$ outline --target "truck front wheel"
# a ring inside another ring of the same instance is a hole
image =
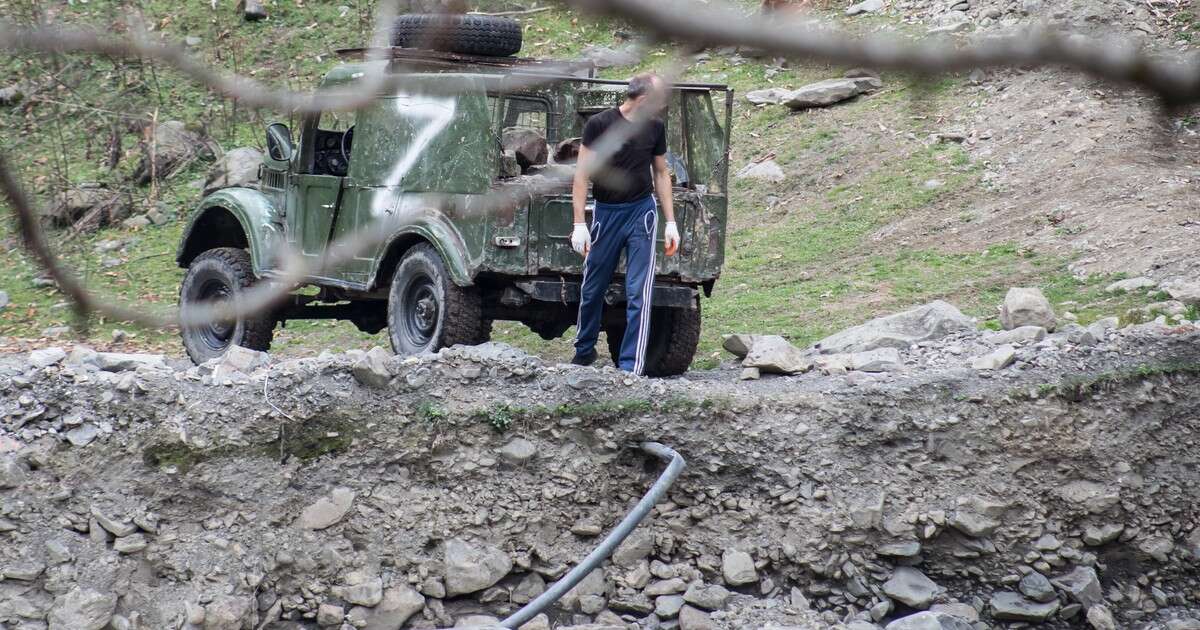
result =
[[[694,309],[663,307],[653,307],[645,357],[645,375],[655,377],[675,376],[685,373],[692,362],[699,342],[701,326],[701,310],[698,298]],[[605,328],[609,350],[615,365],[619,359],[620,347],[626,326],[622,324]]]
[[[460,287],[454,284],[443,261],[435,249],[426,243],[413,247],[404,257],[393,274],[388,303],[388,320],[389,336],[394,352],[401,355],[411,355],[437,351],[442,348],[458,344],[474,345],[486,341],[492,321],[481,318],[481,297],[475,287]]]
[[[224,247],[206,251],[195,258],[188,267],[180,291],[180,312],[185,316],[198,305],[218,303],[237,299],[238,295],[254,286],[255,280],[249,252],[238,248]],[[231,346],[236,345],[254,350],[265,351],[270,347],[276,322],[271,316],[259,317],[245,317],[228,320],[213,320],[200,324],[184,324],[180,330],[185,350],[194,363],[198,364],[223,355]]]

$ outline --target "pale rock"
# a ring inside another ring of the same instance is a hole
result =
[[[679,610],[679,630],[715,630],[715,626],[709,614],[698,609],[685,605]]]
[[[1055,491],[1059,496],[1070,503],[1076,504],[1088,512],[1095,514],[1101,513],[1120,502],[1120,495],[1118,489],[1087,480],[1075,480],[1061,486]]]
[[[890,578],[883,586],[884,593],[889,597],[915,609],[926,609],[940,589],[937,585],[920,571],[911,567],[897,567]]]
[[[1118,627],[1112,614],[1106,606],[1102,605],[1095,605],[1087,611],[1087,620],[1094,630],[1117,630]]]
[[[12,454],[6,454],[0,457],[0,490],[16,488],[20,487],[25,481],[28,476],[28,468],[25,463],[18,459],[16,455]]]
[[[1080,566],[1075,568],[1072,572],[1052,580],[1053,585],[1066,592],[1076,601],[1088,610],[1093,606],[1104,603],[1104,595],[1095,569],[1091,567]]]
[[[316,619],[318,626],[324,627],[328,627],[340,625],[345,615],[345,611],[343,607],[336,605],[324,603],[319,605]]]
[[[852,98],[860,93],[857,82],[853,79],[837,78],[820,81],[804,86],[792,92],[782,104],[793,110],[798,110],[817,107],[825,107]]]
[[[1039,288],[1030,288],[1014,287],[1009,290],[1000,309],[1000,320],[1002,325],[1007,331],[1023,326],[1039,326],[1052,333],[1056,328],[1057,323],[1054,312],[1049,302]]]
[[[816,343],[814,347],[823,354],[855,353],[883,348],[905,349],[918,342],[938,339],[955,332],[974,329],[974,323],[951,304],[939,300],[909,310],[881,317],[831,335]]]
[[[735,586],[754,583],[758,581],[758,577],[753,560],[749,553],[737,549],[731,548],[725,550],[722,557],[722,572],[726,583],[730,585]]]
[[[447,595],[451,597],[476,592],[493,586],[507,575],[512,568],[512,561],[506,553],[499,549],[485,545],[473,545],[455,537],[445,543],[445,583]]]
[[[758,335],[735,333],[733,334],[727,334],[722,336],[722,347],[726,350],[740,359],[744,359],[753,347],[755,342],[760,337]]]
[[[1128,279],[1117,281],[1110,284],[1106,287],[1105,291],[1109,293],[1122,293],[1154,288],[1158,286],[1158,282],[1146,277],[1136,277]]]
[[[241,187],[256,188],[259,183],[259,169],[263,162],[263,155],[257,149],[250,147],[239,147],[226,152],[209,168],[201,195],[206,196],[220,189],[232,187]]]
[[[965,620],[956,616],[942,612],[924,611],[895,620],[886,626],[884,630],[972,630],[972,625]]]
[[[31,351],[28,356],[28,363],[35,368],[44,368],[58,363],[62,361],[67,357],[67,353],[61,347],[49,347]]]
[[[389,385],[392,377],[387,364],[391,354],[382,348],[375,346],[353,363],[351,371],[355,379],[364,386],[383,389]]]
[[[874,13],[880,11],[883,7],[883,0],[864,0],[845,8],[845,15],[849,16],[853,16],[866,13]]]
[[[903,370],[903,363],[896,348],[880,348],[879,349],[852,353],[850,357],[850,366],[852,370],[864,372],[891,372]]]
[[[746,92],[746,99],[753,104],[767,104],[774,105],[783,103],[791,94],[791,90],[780,88],[768,88]]]
[[[1056,599],[1046,603],[1040,603],[1032,601],[1015,592],[1003,591],[993,595],[990,601],[993,615],[998,620],[1023,621],[1039,623],[1045,621],[1058,612],[1060,605]]]
[[[972,368],[976,370],[997,370],[1005,368],[1012,364],[1015,360],[1015,348],[1011,345],[1006,344],[997,348],[988,354],[974,358],[971,363]]]
[[[689,585],[683,596],[687,603],[706,610],[720,610],[726,606],[732,594],[727,589],[720,585],[707,585],[697,582]]]
[[[1200,281],[1188,281],[1176,280],[1166,286],[1167,293],[1174,299],[1190,306],[1200,305]]]
[[[613,553],[612,558],[613,563],[622,568],[633,568],[649,556],[653,550],[654,540],[652,534],[646,530],[639,529],[630,534],[616,549]]]
[[[1033,571],[1022,578],[1018,584],[1018,588],[1022,594],[1036,602],[1042,603],[1046,603],[1054,599],[1056,596],[1054,588],[1046,577],[1037,571]]]
[[[320,530],[325,529],[341,521],[350,508],[356,496],[355,492],[349,488],[337,487],[329,495],[321,498],[307,507],[303,510],[298,521],[299,527],[303,529]]]
[[[537,447],[531,441],[519,437],[511,440],[500,449],[498,453],[502,461],[512,465],[522,464],[534,458],[537,453]]]
[[[744,368],[757,368],[763,373],[791,374],[802,373],[811,368],[812,363],[802,350],[798,349],[781,336],[773,335],[765,335],[756,338],[753,346],[742,362]]]
[[[48,630],[101,630],[108,625],[114,613],[117,602],[117,595],[103,592],[77,586],[56,598],[47,618]]]
[[[353,609],[355,616],[361,619],[365,625],[359,626],[360,630],[398,630],[414,615],[424,609],[426,601],[422,595],[408,585],[401,584],[387,589],[383,592],[382,600],[373,608],[368,609],[357,607]]]
[[[1020,344],[1041,341],[1046,337],[1047,332],[1045,328],[1038,326],[1022,326],[1014,329],[986,334],[981,339],[986,343],[993,345]]]
[[[781,182],[786,179],[786,175],[782,169],[774,160],[769,159],[761,162],[752,162],[741,169],[736,173],[735,178],[740,179],[748,179],[761,180],[776,183]]]

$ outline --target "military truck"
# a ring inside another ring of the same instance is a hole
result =
[[[571,249],[572,215],[569,173],[586,118],[623,101],[626,83],[596,78],[594,69],[524,58],[398,47],[382,51],[342,50],[343,61],[325,76],[321,88],[350,88],[376,73],[403,73],[401,84],[355,112],[328,112],[302,117],[296,138],[285,123],[269,124],[259,186],[225,188],[204,197],[189,221],[176,257],[186,272],[179,299],[183,311],[201,303],[231,300],[258,283],[282,283],[284,262],[294,255],[320,269],[290,286],[289,299],[267,313],[182,327],[183,344],[197,364],[221,355],[231,345],[268,350],[275,326],[293,319],[344,319],[371,335],[387,329],[393,351],[407,355],[489,340],[493,320],[518,320],[545,339],[559,338],[576,322],[583,258]],[[675,84],[666,118],[676,217],[683,240],[676,256],[657,255],[647,372],[651,375],[679,375],[691,364],[700,335],[701,295],[710,296],[724,260],[732,91],[719,84]],[[611,349],[618,346],[625,326],[622,268],[607,293],[603,326]],[[467,46],[470,52],[510,51],[511,39],[498,46]],[[343,254],[335,264],[318,265],[331,252]],[[365,238],[366,246],[336,249]]]

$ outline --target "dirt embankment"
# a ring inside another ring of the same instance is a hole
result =
[[[907,369],[886,375],[805,375],[739,383],[732,368],[665,382],[635,378],[608,370],[545,365],[517,351],[491,345],[414,359],[333,355],[275,363],[178,369],[150,360],[47,353],[0,359],[0,625],[10,628],[436,628],[504,615],[540,592],[584,556],[653,481],[662,466],[633,447],[657,439],[684,454],[689,466],[663,503],[602,571],[594,574],[535,627],[596,623],[618,627],[757,628],[773,622],[803,628],[879,628],[927,608],[939,627],[999,627],[1013,619],[1044,620],[1044,627],[1089,627],[1086,619],[1114,615],[1121,628],[1188,628],[1200,611],[1194,567],[1200,550],[1195,445],[1200,416],[1200,331],[1151,324],[1124,329],[1095,346],[1043,344],[1024,348],[1012,369],[980,372],[947,360],[967,339],[925,345],[902,355]]]

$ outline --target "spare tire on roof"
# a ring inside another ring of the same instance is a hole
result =
[[[522,44],[522,31],[518,22],[508,18],[478,15],[444,14],[413,14],[396,17],[392,34],[392,44],[399,47],[428,49],[463,54],[485,56],[511,56],[520,51]]]

